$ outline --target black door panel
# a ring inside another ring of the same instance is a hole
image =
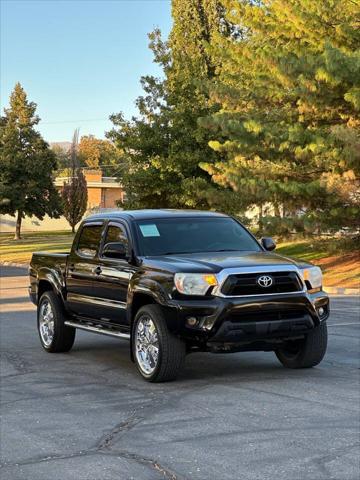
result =
[[[96,285],[95,287],[97,296],[103,299],[106,303],[104,310],[105,317],[109,320],[118,323],[127,324],[126,312],[127,292],[130,279],[134,271],[134,267],[129,264],[127,260],[123,259],[106,258],[100,255],[99,264],[101,271],[96,277],[94,281]],[[128,250],[129,246],[129,236],[124,224],[115,222],[109,222],[104,239],[103,245],[112,242],[120,242],[124,244]]]
[[[126,312],[127,292],[130,279],[136,268],[123,259],[105,258],[101,257],[100,249],[108,242],[121,241],[128,249],[129,243],[129,236],[125,226],[121,223],[115,222],[109,222],[105,227],[105,232],[102,233],[103,226],[95,225],[84,224],[83,229],[87,228],[91,231],[80,232],[78,245],[70,255],[68,263],[67,282],[67,306],[73,313],[82,316],[110,321],[125,325],[127,323]],[[105,238],[101,243],[101,237]],[[98,226],[98,230],[93,229]]]
[[[67,277],[66,275],[67,296],[66,303],[69,310],[77,315],[90,316],[95,316],[99,313],[94,311],[93,305],[89,302],[89,298],[93,297],[95,293],[94,288],[94,279],[98,265],[97,255],[100,247],[101,237],[103,227],[103,223],[90,223],[84,225],[80,233],[77,245],[74,245],[68,260]]]
[[[96,296],[102,298],[104,301],[104,307],[103,314],[108,320],[124,324],[126,323],[126,310],[127,292],[130,279],[134,271],[134,267],[130,266],[126,261],[117,262],[113,260],[100,259],[99,264],[101,268],[101,273],[94,279]]]

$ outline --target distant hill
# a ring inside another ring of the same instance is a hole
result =
[[[55,146],[61,148],[64,152],[68,152],[69,151],[71,146],[71,142],[49,142],[51,148],[53,148]]]

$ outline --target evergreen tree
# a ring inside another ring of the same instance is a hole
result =
[[[53,184],[52,172],[56,167],[56,160],[54,154],[35,128],[40,119],[35,113],[36,109],[36,104],[27,100],[26,92],[18,82],[11,95],[9,108],[5,110],[5,115],[2,119],[0,126],[0,212],[4,214],[16,215],[16,224],[15,239],[20,239],[21,227],[22,220],[25,215],[32,216],[42,219],[46,214],[52,217],[58,218],[62,211],[60,197]]]
[[[272,204],[275,216],[272,220],[285,231],[295,228],[312,231],[316,228],[336,229],[347,226],[352,229],[359,225],[360,111],[360,9],[357,0],[265,0],[257,2],[250,0],[224,0],[228,21],[237,28],[238,34],[236,40],[219,35],[213,42],[213,53],[222,61],[221,74],[212,90],[213,101],[222,103],[221,111],[202,120],[201,125],[213,133],[212,149],[225,155],[228,160],[215,163],[205,162],[201,165],[219,185],[228,186],[241,193],[243,198],[238,209]]]
[[[68,180],[65,181],[61,192],[64,208],[64,215],[71,227],[73,232],[75,232],[75,227],[81,220],[86,211],[88,195],[87,194],[87,183],[85,177],[79,164],[78,153],[78,129],[74,133],[73,139],[70,151],[70,167],[68,170]]]
[[[210,133],[198,125],[198,118],[216,111],[217,106],[209,107],[207,91],[207,81],[216,75],[217,64],[207,52],[208,46],[216,32],[222,34],[226,24],[220,2],[215,0],[173,0],[172,5],[173,27],[167,42],[162,41],[160,33],[157,29],[150,36],[150,46],[154,54],[155,60],[163,68],[165,79],[161,80],[151,77],[143,77],[141,81],[145,94],[137,100],[140,116],[127,122],[121,113],[111,117],[115,127],[108,135],[123,153],[123,171],[121,178],[126,194],[125,206],[154,208],[165,207],[177,208],[182,207],[211,208],[225,201],[217,186],[212,186],[209,181],[210,177],[199,165],[202,161],[213,162],[220,157],[208,145]]]

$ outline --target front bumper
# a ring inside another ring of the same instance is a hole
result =
[[[212,297],[196,300],[175,300],[173,306],[177,306],[177,330],[180,335],[198,342],[203,342],[211,344],[231,344],[255,342],[261,340],[271,340],[298,337],[317,326],[329,317],[329,299],[324,290],[313,294],[306,292],[273,295],[234,297]],[[196,327],[189,327],[187,320],[190,316],[199,319]],[[324,311],[323,315],[319,316],[320,306]]]

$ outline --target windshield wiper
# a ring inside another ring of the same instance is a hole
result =
[[[171,251],[173,252],[167,252],[159,254],[157,255],[160,256],[165,256],[170,255],[183,254],[190,253],[188,252],[177,252]]]
[[[189,251],[185,252],[177,251],[178,252],[171,251],[173,252],[168,252],[160,254],[162,256],[170,255],[185,254],[202,253],[201,251],[187,252]]]
[[[241,251],[245,251],[247,250],[233,249],[221,249],[217,250],[213,250],[208,252],[228,252]]]
[[[158,255],[164,255],[164,256],[168,255],[185,254],[207,253],[226,252],[245,251],[247,250],[231,249],[221,249],[219,250],[209,250],[211,251],[206,250],[186,252],[182,252],[180,251],[176,252],[172,251],[173,252],[168,252],[160,254]]]

